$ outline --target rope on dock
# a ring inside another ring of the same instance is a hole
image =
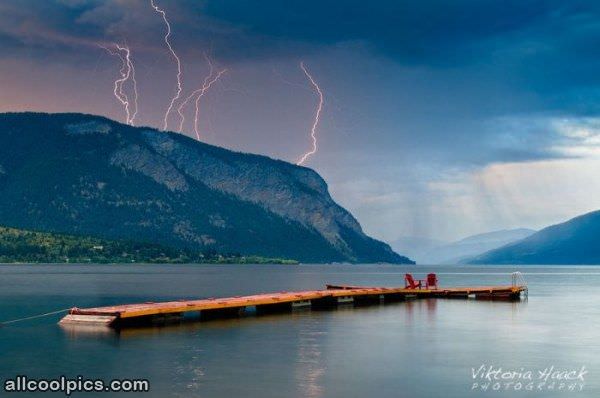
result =
[[[67,308],[51,312],[35,315],[17,319],[10,320],[8,321],[0,322],[0,327],[10,324],[15,323],[22,321],[40,318],[65,312],[69,311],[72,307]]]

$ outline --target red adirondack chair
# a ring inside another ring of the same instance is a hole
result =
[[[415,280],[412,275],[412,274],[407,273],[406,275],[405,273],[405,288],[408,289],[413,289],[422,288],[422,280]]]
[[[426,282],[426,289],[434,288],[437,289],[438,285],[438,281],[437,277],[435,273],[430,273],[427,275]]]

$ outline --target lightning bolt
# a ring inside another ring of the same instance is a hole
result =
[[[222,75],[227,72],[227,69],[222,69],[214,76],[214,66],[210,58],[205,53],[204,55],[209,65],[209,74],[204,79],[202,87],[192,92],[178,107],[177,111],[180,117],[179,132],[182,132],[185,119],[183,112],[183,110],[188,103],[196,96],[195,104],[194,131],[198,140],[200,140],[200,135],[198,126],[199,114],[199,104],[200,100],[215,82],[219,80]]]
[[[125,57],[127,65],[128,75],[130,75],[132,83],[133,96],[133,100],[134,110],[129,120],[129,124],[133,126],[134,125],[134,121],[137,115],[138,111],[138,98],[137,83],[135,73],[135,68],[132,61],[131,57],[131,53],[129,48],[125,46],[119,46],[117,43],[116,47],[121,51],[124,51],[126,55]]]
[[[207,85],[209,80],[213,76],[214,67],[211,59],[205,53],[204,56],[209,66],[209,74],[205,77],[202,88],[194,91],[179,105],[177,111],[180,117],[180,122],[178,131],[181,133],[183,129],[183,125],[185,121],[185,117],[182,111],[183,109],[191,99]]]
[[[182,89],[181,77],[182,73],[181,62],[170,43],[169,38],[171,34],[171,26],[166,16],[166,12],[155,5],[154,0],[150,0],[151,7],[158,13],[160,13],[167,28],[167,31],[164,37],[164,40],[171,54],[176,61],[177,69],[177,87],[175,95],[173,96],[165,114],[164,119],[163,126],[163,130],[168,130],[168,120],[170,112],[171,112],[175,102],[179,99]]]
[[[198,124],[199,116],[199,104],[200,100],[204,95],[207,90],[227,71],[227,69],[223,69],[216,74],[214,78],[209,81],[208,84],[203,86],[198,96],[196,97],[195,106],[194,129],[197,139],[200,140],[200,136]]]
[[[120,58],[122,64],[119,72],[120,78],[116,79],[114,83],[114,94],[117,99],[124,107],[126,115],[126,123],[133,126],[138,110],[138,99],[137,82],[135,76],[135,68],[131,56],[131,50],[126,46],[122,46],[115,43],[113,44],[117,51],[114,51],[108,47],[100,44],[98,45],[112,55]],[[130,102],[129,97],[124,91],[123,86],[130,78],[132,83],[133,97],[133,103]],[[130,108],[134,108],[132,113]]]
[[[319,100],[311,130],[312,145],[312,149],[304,154],[296,164],[299,165],[303,165],[306,160],[312,155],[316,153],[318,149],[317,144],[316,131],[320,120],[320,116],[323,106],[324,101],[324,97],[322,92],[319,86],[312,76],[308,71],[305,66],[303,62],[301,62],[300,67],[308,79],[318,95]]]

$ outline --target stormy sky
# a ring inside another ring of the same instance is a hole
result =
[[[294,162],[310,148],[310,129],[318,98],[298,65],[303,61],[323,91],[325,102],[318,132],[318,152],[305,163],[324,176],[335,199],[354,213],[368,233],[389,241],[405,235],[453,240],[470,234],[515,227],[539,228],[600,207],[600,3],[592,1],[513,1],[463,0],[449,1],[261,0],[154,0],[166,12],[172,26],[171,42],[182,62],[183,96],[200,87],[209,69],[205,54],[227,73],[202,97],[199,123],[202,141],[241,151],[258,153]],[[136,125],[160,126],[176,86],[176,66],[164,43],[165,25],[148,0],[1,0],[0,5],[0,111],[82,112],[100,114],[123,122],[125,112],[113,94],[113,82],[118,77],[120,62],[99,46],[116,43],[130,47],[139,88],[139,110]],[[188,108],[183,132],[193,137],[191,121],[193,110]],[[174,116],[168,128],[178,127]]]

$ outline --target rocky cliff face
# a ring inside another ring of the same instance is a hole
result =
[[[101,117],[73,114],[56,115],[21,113],[0,115],[0,224],[66,233],[84,233],[107,238],[137,238],[160,243],[234,253],[294,258],[301,261],[328,262],[338,261],[403,263],[411,261],[395,253],[388,246],[365,235],[356,219],[330,197],[325,181],[312,170],[262,156],[238,153],[198,142],[182,135],[126,126]]]

